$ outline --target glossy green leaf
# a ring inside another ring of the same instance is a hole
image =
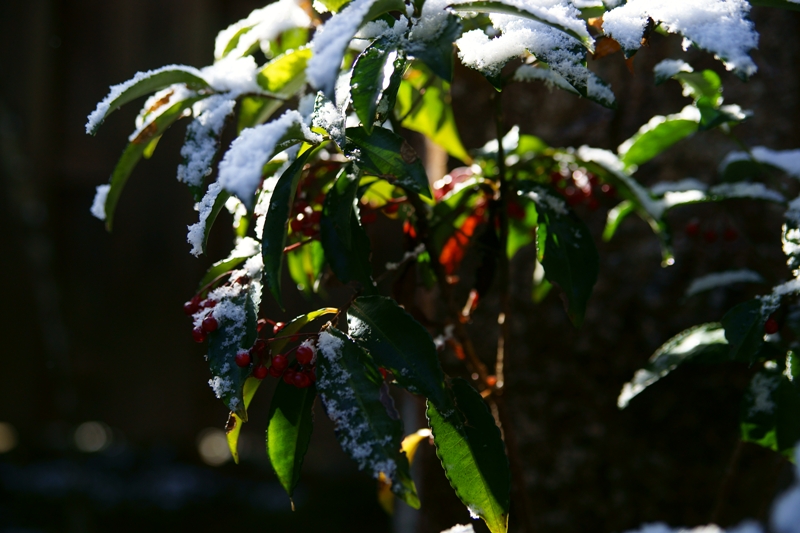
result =
[[[205,252],[207,245],[211,229],[216,219],[230,197],[230,195],[226,190],[221,190],[217,196],[211,211],[205,221],[203,242],[202,247],[202,251]]]
[[[327,9],[333,13],[337,13],[343,7],[349,3],[349,0],[319,0]]]
[[[576,327],[581,325],[588,300],[597,279],[599,268],[599,257],[589,230],[583,222],[567,207],[565,202],[554,193],[543,186],[524,181],[519,187],[519,197],[535,204],[538,217],[537,242],[537,251],[548,281],[559,286],[566,297],[568,303],[567,312],[570,319]]]
[[[460,140],[454,117],[449,83],[435,76],[423,68],[416,67],[408,70],[398,90],[395,111],[397,116],[402,119],[402,126],[406,128],[423,134],[446,151],[450,155],[466,163],[471,163],[472,160]]]
[[[176,103],[162,113],[127,146],[113,171],[110,181],[110,189],[107,196],[105,205],[106,221],[106,227],[110,232],[113,227],[113,223],[116,207],[123,189],[134,168],[141,158],[145,150],[149,145],[149,141],[161,135],[177,120],[182,116],[185,110],[190,108],[197,101],[202,100],[206,96],[196,96]]]
[[[213,376],[210,384],[223,403],[242,420],[247,421],[247,413],[243,393],[244,382],[251,373],[250,368],[241,368],[235,364],[234,359],[239,350],[250,350],[256,339],[256,321],[257,303],[254,299],[254,292],[260,293],[260,284],[254,284],[250,290],[226,301],[227,305],[242,309],[245,317],[244,322],[233,320],[228,313],[218,314],[217,318],[219,326],[217,330],[208,334],[208,362]],[[215,309],[220,308],[220,303]]]
[[[512,259],[520,249],[534,242],[537,217],[535,205],[529,202],[525,202],[521,203],[512,198],[509,203],[510,205],[513,201],[515,207],[509,206],[509,230],[507,248],[506,252],[509,259]],[[519,213],[516,217],[512,216],[512,210]]]
[[[317,387],[329,418],[334,422],[337,438],[343,450],[357,462],[360,469],[368,471],[376,479],[382,473],[391,480],[393,492],[412,507],[419,508],[420,503],[409,470],[409,464],[406,456],[401,450],[403,427],[378,368],[366,352],[349,337],[331,326],[320,334],[317,361],[318,382]]]
[[[302,292],[307,296],[317,291],[317,287],[325,262],[325,257],[322,245],[319,240],[314,240],[286,254],[287,264],[290,275],[296,285],[298,290]]]
[[[376,118],[379,101],[383,93],[385,75],[387,74],[387,65],[392,65],[392,71],[388,73],[391,77],[395,60],[397,56],[396,48],[397,40],[386,37],[378,39],[365,49],[357,58],[354,64],[350,81],[352,105],[358,118],[367,132],[371,134]]]
[[[492,533],[503,533],[507,532],[510,501],[511,474],[500,432],[488,407],[478,392],[462,379],[453,379],[452,389],[458,409],[440,412],[429,402],[427,408],[427,417],[433,434],[436,451],[449,481],[458,496],[471,512],[484,520]]]
[[[722,324],[725,330],[725,336],[731,347],[730,357],[735,360],[750,362],[757,360],[759,354],[764,344],[764,325],[767,319],[762,313],[762,301],[757,298],[739,304],[726,313],[722,320]]]
[[[302,173],[303,168],[312,150],[307,150],[296,158],[294,162],[286,169],[277,182],[271,196],[264,226],[262,244],[262,253],[264,265],[264,276],[266,285],[279,305],[284,308],[281,293],[281,277],[285,245],[286,241],[290,215],[296,192]]]
[[[186,84],[189,88],[198,90],[205,89],[209,87],[206,81],[191,71],[197,71],[188,67],[178,68],[165,67],[155,71],[139,73],[133,79],[112,88],[112,92],[109,96],[113,95],[115,90],[120,90],[118,94],[111,99],[102,115],[98,117],[91,115],[92,121],[91,129],[87,127],[87,133],[94,135],[102,123],[110,114],[123,105],[135,99],[168,87],[174,84]]]
[[[657,116],[653,118],[628,140],[621,144],[618,150],[622,162],[628,168],[638,166],[647,162],[674,144],[696,132],[698,128],[699,114],[696,108],[687,106],[682,113],[665,116]]]
[[[667,375],[680,365],[687,362],[712,363],[722,362],[730,359],[730,348],[725,337],[725,331],[719,323],[709,323],[693,327],[680,333],[663,344],[651,357],[646,365],[642,369],[637,370],[632,380],[624,385],[618,400],[618,408],[623,409],[629,404],[630,400],[642,392],[648,387]]]
[[[405,44],[405,49],[407,53],[423,62],[434,74],[447,82],[452,82],[453,76],[454,52],[454,43],[460,36],[462,32],[462,26],[460,18],[454,15],[447,15],[446,21],[434,38],[427,40],[415,40],[413,31],[410,39]]]
[[[782,373],[779,368],[764,368],[754,375],[744,396],[742,407],[741,422],[742,440],[755,443],[791,457],[795,447],[800,438],[800,389]]]
[[[721,80],[718,74],[711,70],[706,69],[700,72],[679,72],[672,77],[680,82],[686,95],[691,97],[697,102],[702,102],[716,107],[722,102],[722,89]]]
[[[432,338],[428,330],[403,309],[391,298],[380,296],[363,296],[355,299],[348,309],[348,329],[351,337],[371,354],[376,363],[392,372],[398,384],[413,393],[425,396],[440,410],[447,410],[451,404],[444,382],[444,376]]]
[[[481,0],[455,4],[448,6],[453,10],[461,12],[500,13],[526,18],[554,28],[563,32],[580,42],[589,52],[594,53],[594,48],[593,39],[588,35],[588,31],[583,35],[557,22],[539,17],[534,13],[525,9],[520,8],[515,5],[506,4],[501,1]]]
[[[422,162],[410,144],[401,137],[388,129],[376,127],[370,135],[363,128],[355,127],[346,129],[347,143],[345,151],[358,165],[360,169],[388,180],[398,186],[426,197],[432,198],[427,176]]]
[[[303,461],[309,445],[313,427],[313,406],[316,395],[315,385],[305,388],[298,388],[279,380],[270,405],[266,442],[267,454],[280,483],[291,498],[298,482]]]
[[[372,277],[372,266],[370,260],[370,241],[359,221],[353,208],[353,204],[358,186],[358,179],[343,171],[326,195],[321,222],[321,243],[327,260],[333,272],[342,283],[355,282],[359,283],[366,294],[374,294],[376,290]]]

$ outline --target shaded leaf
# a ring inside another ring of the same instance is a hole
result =
[[[762,312],[762,301],[757,298],[739,304],[726,313],[722,320],[722,324],[725,330],[725,336],[730,345],[730,358],[741,361],[751,362],[756,360],[764,344],[764,325],[767,319]]]
[[[454,43],[462,33],[462,25],[458,16],[448,14],[445,23],[433,39],[429,40],[415,40],[413,31],[410,40],[404,45],[407,53],[423,62],[433,73],[447,82],[452,82],[454,58]]]
[[[200,281],[197,289],[200,290],[223,274],[233,270],[247,259],[259,253],[260,244],[254,239],[248,237],[240,240],[231,252],[228,257],[213,264]]]
[[[291,278],[296,284],[298,290],[302,291],[305,295],[309,295],[317,291],[317,287],[325,262],[325,257],[322,245],[319,240],[314,240],[286,254],[287,264]]]
[[[741,422],[742,440],[755,443],[791,457],[795,447],[800,438],[800,389],[796,386],[777,368],[768,369],[764,368],[754,375],[744,396],[742,407]]]
[[[391,371],[399,385],[413,393],[423,395],[441,410],[447,409],[451,402],[446,392],[443,374],[433,340],[427,329],[418,322],[391,298],[382,296],[365,296],[356,298],[347,311],[349,334],[356,342],[370,353],[377,364]]]
[[[370,135],[361,127],[347,128],[346,133],[347,139],[346,154],[354,160],[362,170],[386,179],[403,188],[432,199],[430,188],[424,166],[414,150],[403,138],[389,130],[377,126]]]
[[[283,308],[281,292],[281,276],[287,232],[291,210],[304,165],[312,151],[307,149],[286,169],[277,182],[271,196],[264,226],[262,244],[262,253],[264,265],[264,276],[266,285],[279,305]]]
[[[352,105],[356,114],[365,130],[370,134],[376,119],[379,101],[383,93],[385,76],[387,72],[387,65],[392,65],[392,70],[387,74],[392,75],[395,60],[397,56],[397,43],[396,39],[385,37],[376,40],[357,57],[354,64],[350,81]]]
[[[599,268],[599,257],[589,230],[583,222],[567,207],[565,202],[545,187],[529,182],[521,182],[518,191],[519,197],[535,204],[537,215],[537,250],[539,258],[545,270],[545,276],[551,283],[559,285],[568,300],[567,313],[575,326],[581,325],[588,300],[597,279]]]
[[[473,514],[483,519],[492,533],[503,533],[507,531],[510,500],[510,469],[499,430],[492,415],[480,394],[462,379],[453,379],[452,389],[458,409],[440,412],[429,401],[427,409],[427,416],[433,434],[436,451],[451,485],[460,499]]]

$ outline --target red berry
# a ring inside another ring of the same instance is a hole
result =
[[[213,316],[209,315],[202,321],[202,328],[205,332],[209,333],[217,330],[219,325],[217,320]]]
[[[312,368],[306,368],[304,372],[308,377],[311,383],[317,382],[316,381],[316,376],[315,367],[310,367]]]
[[[600,205],[596,198],[593,196],[589,196],[587,200],[587,206],[590,211],[594,211],[598,209]]]
[[[194,328],[192,332],[193,337],[196,342],[201,343],[205,341],[207,336],[206,332],[201,328]]]
[[[698,221],[693,220],[686,224],[685,229],[686,236],[693,237],[699,234],[700,229],[700,225]]]
[[[283,374],[283,370],[279,370],[273,366],[272,365],[269,369],[269,373],[272,377],[279,378]]]
[[[568,204],[572,206],[576,205],[583,200],[583,192],[579,189],[572,186],[567,186],[564,191]]]
[[[764,328],[765,333],[770,334],[774,334],[779,331],[780,327],[777,321],[773,318],[769,318],[765,323]]]
[[[276,334],[284,328],[286,324],[282,322],[276,322],[273,327],[273,334]]]
[[[279,354],[272,357],[272,367],[276,368],[277,370],[282,371],[286,369],[288,365],[288,359],[283,355]]]
[[[514,201],[510,201],[508,204],[508,216],[513,219],[518,220],[522,220],[526,217],[526,213],[523,207],[518,203]]]
[[[388,372],[385,368],[381,367],[378,367],[379,371],[384,379],[386,379]]]
[[[401,204],[397,203],[387,203],[383,208],[384,213],[388,214],[392,214],[396,213],[399,209]]]
[[[321,211],[313,211],[310,216],[309,219],[311,223],[312,224],[316,225],[320,223],[321,219],[322,213]]]
[[[268,374],[268,370],[265,366],[260,365],[256,367],[255,366],[252,376],[259,380],[263,380]]]
[[[723,236],[724,240],[729,241],[733,241],[737,239],[738,237],[738,232],[733,228],[728,228],[724,231]]]
[[[710,229],[706,231],[703,235],[705,241],[710,244],[715,242],[717,240],[718,236],[716,232],[716,231]]]
[[[318,231],[318,230],[313,227],[312,225],[308,225],[302,230],[302,234],[307,237],[312,237],[316,235]]]
[[[283,374],[283,378],[284,382],[290,385],[294,385],[294,379],[295,371],[291,369],[287,369]]]
[[[373,211],[369,211],[365,212],[362,212],[361,216],[361,220],[362,224],[370,224],[374,223],[377,219],[377,214]]]
[[[251,362],[251,357],[249,352],[238,352],[235,357],[235,361],[236,365],[242,368],[249,366]]]
[[[201,307],[204,308],[212,308],[216,306],[218,301],[210,299],[207,299],[202,302]]]
[[[301,232],[304,226],[304,217],[302,218],[295,218],[291,220],[290,226],[292,231],[295,232]]]
[[[496,376],[492,375],[486,377],[486,383],[489,387],[493,387],[497,384],[497,380]]]
[[[298,347],[296,351],[296,358],[298,362],[303,365],[307,365],[312,361],[314,354],[314,350],[310,346],[303,344]]]
[[[267,320],[263,318],[257,320],[257,331],[259,332],[266,326],[267,322]]]
[[[196,295],[189,301],[185,302],[183,307],[184,311],[187,315],[192,315],[196,313],[200,308],[200,296]]]
[[[301,372],[295,372],[292,377],[292,383],[295,387],[300,388],[306,388],[311,385],[311,381],[305,373]]]
[[[304,213],[305,211],[309,206],[308,202],[304,200],[298,200],[295,204],[294,208],[296,213]]]

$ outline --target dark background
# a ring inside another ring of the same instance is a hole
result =
[[[439,531],[470,520],[445,482],[431,449],[424,444],[415,471],[423,505],[420,513],[399,512],[393,523],[375,503],[374,483],[343,455],[319,406],[314,437],[293,513],[262,452],[268,393],[258,394],[242,436],[242,464],[211,467],[201,461],[196,443],[203,430],[223,427],[227,413],[207,386],[208,370],[181,307],[210,263],[224,255],[231,240],[223,229],[215,232],[207,258],[189,256],[184,227],[196,220],[187,190],[175,181],[183,124],[166,135],[152,159],[140,162],[123,195],[111,236],[89,212],[95,186],[106,182],[132,128],[137,109],[134,104],[113,115],[94,138],[84,134],[85,118],[111,86],[141,71],[172,63],[202,66],[211,62],[215,33],[263,4],[245,0],[4,1],[0,5],[0,164],[0,421],[14,426],[19,444],[0,458],[0,531],[201,531],[252,527],[281,531]],[[789,480],[787,462],[750,444],[737,448],[739,402],[751,371],[741,366],[685,367],[637,398],[625,412],[615,408],[620,387],[663,341],[694,323],[719,320],[727,309],[766,287],[736,287],[685,300],[682,295],[692,277],[729,268],[752,268],[774,282],[788,277],[779,245],[781,211],[762,204],[736,203],[683,209],[671,215],[675,229],[697,216],[705,229],[736,228],[739,239],[708,244],[676,232],[676,265],[662,270],[657,240],[640,220],[628,219],[610,244],[599,239],[609,202],[596,212],[577,209],[593,230],[601,257],[601,274],[581,330],[570,326],[555,290],[540,306],[530,303],[532,251],[523,251],[513,262],[513,343],[508,349],[506,397],[517,431],[532,521],[537,532],[615,532],[660,519],[674,525],[733,524],[747,517],[764,518],[774,495]],[[761,35],[759,50],[753,53],[760,72],[743,84],[703,51],[681,52],[679,37],[654,36],[650,47],[637,54],[631,76],[619,53],[590,64],[612,84],[620,104],[617,113],[539,85],[515,85],[505,91],[506,121],[557,146],[588,144],[613,150],[654,114],[676,113],[688,102],[674,81],[655,88],[651,67],[664,57],[685,57],[697,68],[712,68],[723,76],[726,101],[754,111],[755,117],[734,131],[746,144],[786,150],[800,145],[797,54],[798,12],[754,8],[752,14]],[[689,176],[713,182],[720,158],[737,145],[717,131],[695,135],[641,168],[637,177],[646,184]],[[492,138],[490,87],[478,74],[459,67],[453,91],[455,112],[465,146],[475,148]],[[85,421],[102,421],[112,439],[105,450],[90,454],[75,448],[74,430]],[[472,330],[481,353],[493,353],[496,303],[489,300],[477,312]],[[402,256],[399,241],[373,240],[376,264]],[[284,315],[266,306],[268,315],[285,320],[310,307],[299,295]],[[404,408],[422,424],[415,401],[404,400]],[[397,230],[384,220],[374,231]]]

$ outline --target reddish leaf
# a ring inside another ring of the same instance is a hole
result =
[[[440,263],[444,266],[446,274],[451,275],[456,272],[463,258],[470,239],[483,219],[483,214],[482,210],[477,210],[467,218],[461,227],[456,229],[452,235],[447,241],[443,247],[439,259]]]

